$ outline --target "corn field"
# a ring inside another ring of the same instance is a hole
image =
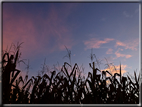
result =
[[[92,68],[92,72],[88,72],[88,74],[87,78],[82,77],[77,63],[72,67],[69,63],[65,62],[59,72],[55,71],[51,71],[50,75],[45,73],[41,76],[32,76],[32,77],[28,79],[28,74],[24,77],[20,76],[18,77],[21,71],[17,69],[16,70],[16,66],[20,57],[19,47],[18,49],[17,47],[14,54],[10,54],[9,52],[4,52],[2,58],[2,103],[5,104],[138,104],[139,102],[139,87],[140,75],[136,77],[136,72],[134,72],[135,81],[131,81],[133,80],[128,76],[126,77],[122,76],[121,71],[121,64],[120,67],[120,72],[113,75],[108,71],[102,71],[95,67],[95,63],[94,62],[87,64]],[[71,72],[68,71],[69,66],[71,68]],[[100,74],[96,73],[100,72]],[[21,86],[18,84],[22,84]],[[106,75],[109,74],[109,76]],[[106,82],[109,81],[109,83]],[[78,77],[77,75],[78,72]]]

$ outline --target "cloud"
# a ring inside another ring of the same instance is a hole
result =
[[[120,49],[122,51],[124,50],[119,48],[115,53],[116,57],[119,58],[117,57],[122,57],[129,58],[133,56],[128,54],[123,54],[119,53]]]
[[[118,46],[122,46],[126,47],[126,44],[123,43],[119,41],[116,42],[116,48]]]
[[[109,48],[106,53],[107,54],[112,54],[113,49]]]
[[[65,46],[70,49],[74,44],[72,37],[71,32],[68,27],[68,26],[64,21],[65,18],[68,17],[67,15],[63,16],[62,17],[56,8],[52,6],[52,7],[49,8],[48,12],[42,11],[36,13],[36,16],[35,18],[34,16],[35,14],[30,14],[29,12],[22,10],[20,15],[15,14],[13,10],[9,11],[8,10],[7,8],[4,9],[3,16],[3,49],[7,49],[6,48],[8,45],[10,48],[11,43],[24,42],[23,46],[22,53],[27,56],[33,56],[33,52],[34,54],[34,55],[42,53],[48,54],[58,50],[65,50]],[[68,7],[70,8],[66,7],[66,11],[69,10],[69,14],[74,6],[70,6]]]
[[[139,9],[135,9],[135,13],[139,13]]]
[[[106,18],[101,18],[101,21],[106,21]]]
[[[118,41],[116,43],[115,47],[121,46],[125,48],[126,49],[137,50],[137,48],[139,44],[139,39],[134,39],[136,40],[128,40],[124,42]]]
[[[91,38],[91,39],[84,42],[85,46],[86,46],[85,51],[87,49],[96,48],[100,48],[102,44],[103,44],[110,43],[108,42],[115,40],[111,38],[105,38],[104,40],[100,40],[96,38]]]
[[[127,13],[129,12],[123,11],[123,15],[126,17],[130,17],[129,18],[134,16]]]
[[[112,74],[114,75],[116,73],[120,73],[120,65],[113,65],[115,66],[109,65],[111,66],[103,70],[106,71],[107,70],[108,71]],[[127,65],[123,65],[122,63],[121,68],[121,73],[122,75],[128,71],[124,70],[127,68]],[[108,73],[107,76],[110,76]]]

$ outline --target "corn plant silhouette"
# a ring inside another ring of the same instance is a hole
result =
[[[61,67],[58,72],[56,70],[50,71],[50,74],[47,74],[42,70],[43,75],[33,76],[32,77],[28,79],[28,75],[26,75],[24,79],[22,76],[17,77],[21,71],[17,69],[16,68],[17,63],[20,53],[19,54],[19,49],[20,45],[15,51],[15,52],[14,56],[7,52],[4,53],[2,59],[2,93],[3,91],[2,98],[2,103],[5,104],[138,104],[139,102],[139,88],[140,76],[141,75],[137,76],[135,70],[134,73],[134,81],[132,80],[130,76],[122,76],[121,64],[120,63],[119,73],[115,73],[113,74],[109,71],[102,71],[96,67],[96,63],[92,61],[92,62],[87,65],[91,67],[92,71],[88,73],[87,77],[83,78],[80,72],[78,76],[77,77],[77,73],[81,71],[77,63],[75,63],[73,67],[71,64],[71,51],[70,51],[66,48],[67,49],[70,61],[70,64],[66,62]],[[71,72],[68,71],[69,66],[71,68]],[[107,83],[108,79],[111,82]],[[97,74],[98,71],[101,74]],[[21,83],[23,85],[18,85]],[[109,76],[106,75],[108,74]],[[118,77],[120,78],[115,78]]]

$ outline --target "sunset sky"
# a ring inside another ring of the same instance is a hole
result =
[[[3,25],[2,24],[3,32],[3,50],[6,50],[7,46],[10,48],[11,43],[17,44],[17,42],[24,42],[20,50],[22,54],[21,59],[25,59],[29,59],[29,66],[30,64],[29,75],[37,76],[39,70],[40,71],[45,59],[46,59],[46,64],[51,71],[55,64],[58,68],[58,62],[61,68],[65,61],[69,63],[69,59],[66,57],[67,53],[65,46],[71,51],[71,62],[73,66],[76,62],[81,68],[82,64],[84,68],[84,73],[92,72],[89,66],[91,60],[89,57],[91,53],[91,49],[98,59],[103,61],[99,68],[102,70],[107,69],[105,64],[107,64],[105,57],[109,63],[113,63],[118,70],[121,61],[122,69],[123,73],[129,72],[131,75],[137,68],[137,72],[139,72],[139,3],[47,3],[49,2],[41,3],[32,3],[3,3],[2,7],[2,11]],[[22,62],[21,65],[16,67],[25,72],[27,71],[25,66]],[[28,60],[23,61],[28,64]]]

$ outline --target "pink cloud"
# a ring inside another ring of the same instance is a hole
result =
[[[23,14],[16,16],[10,12],[8,11],[4,11],[3,14],[3,20],[4,18],[3,25],[3,50],[4,48],[5,50],[8,45],[10,48],[11,43],[23,42],[25,43],[21,46],[24,47],[21,49],[23,54],[26,56],[32,56],[36,54],[44,53],[46,54],[51,53],[57,50],[65,50],[65,46],[70,49],[74,44],[73,39],[72,41],[72,36],[69,29],[68,29],[66,25],[63,21],[65,20],[62,20],[68,16],[60,17],[60,15],[54,7],[51,7],[50,9],[50,13],[45,13],[45,18],[41,17],[42,10],[41,13],[37,13],[36,17],[32,18],[34,17],[30,14],[23,12]],[[70,12],[71,11],[71,7],[69,7]]]
[[[111,38],[106,38],[102,41],[103,40],[99,40],[95,38],[91,38],[91,39],[84,42],[84,43],[86,46],[85,50],[86,49],[96,48],[100,48],[102,44],[105,44],[109,42],[115,40]]]
[[[128,54],[123,54],[119,53],[120,49],[122,51],[124,50],[119,48],[115,53],[116,57],[119,58],[117,57],[122,57],[129,58],[133,56]]]
[[[108,71],[112,74],[114,75],[116,73],[120,73],[120,65],[115,65],[113,66],[109,65],[111,66],[103,70],[106,71],[107,70]],[[128,71],[124,70],[127,68],[127,65],[123,65],[122,63],[121,68],[121,73],[122,75]],[[110,76],[108,73],[107,76]],[[115,66],[115,67],[114,68],[114,66]]]
[[[126,49],[137,50],[137,46],[139,45],[139,39],[135,39],[133,40],[128,40],[124,42],[118,41],[116,43],[115,47],[121,46],[125,48]]]
[[[106,53],[107,54],[112,54],[113,49],[109,48]]]

